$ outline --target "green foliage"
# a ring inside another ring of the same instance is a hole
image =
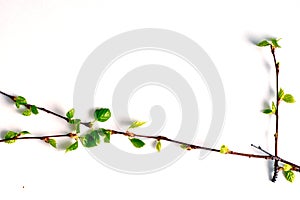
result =
[[[273,114],[273,111],[270,109],[264,109],[262,112],[265,114]]]
[[[52,147],[57,148],[57,145],[56,140],[52,139],[49,139],[48,142]]]
[[[281,87],[278,93],[278,98],[281,100],[284,96],[284,91]]]
[[[274,102],[272,102],[272,108],[271,109],[269,108],[263,110],[262,112],[265,114],[275,114],[276,110],[276,106]]]
[[[4,142],[10,144],[11,144],[15,142],[17,140],[14,138],[18,138],[18,137],[23,135],[30,134],[30,132],[26,131],[22,131],[18,133],[13,131],[9,131],[5,134],[4,139],[8,139]]]
[[[107,108],[99,108],[101,109],[96,109],[94,113],[94,116],[95,120],[99,121],[100,122],[104,122],[108,120],[111,116],[111,113],[109,109]]]
[[[130,142],[132,143],[134,147],[139,148],[143,147],[145,144],[142,140],[135,138],[129,138]]]
[[[288,181],[292,183],[295,179],[295,175],[293,171],[289,170],[290,171],[285,171],[283,172],[285,177]]]
[[[80,128],[81,120],[79,119],[70,119],[69,123],[74,125],[74,130],[75,128],[76,133],[80,133]]]
[[[85,148],[86,147],[89,148],[94,147],[100,144],[100,137],[97,130],[95,130],[91,131],[91,132],[87,134],[82,137],[80,137],[81,142]]]
[[[269,41],[265,40],[262,41],[256,44],[258,45],[256,46],[263,47],[271,45]]]
[[[225,145],[222,145],[220,149],[220,153],[223,154],[227,154],[229,152],[229,148]]]
[[[31,112],[36,115],[39,113],[37,107],[35,105],[31,105],[30,108]]]
[[[278,39],[274,38],[268,38],[270,39],[263,40],[256,44],[256,45],[260,47],[264,47],[272,45],[272,47],[277,48],[281,48],[281,47],[278,43],[279,40],[281,40],[281,38]]]
[[[285,94],[282,99],[284,101],[287,103],[294,103],[295,101],[294,97],[290,94]]]
[[[22,135],[31,134],[30,132],[26,131],[22,131],[18,133],[20,134],[18,135]]]
[[[11,144],[15,142],[16,140],[12,138],[14,138],[18,137],[19,134],[17,132],[9,131],[5,134],[4,139],[11,139],[13,140],[8,140],[4,142],[10,144]]]
[[[104,138],[104,142],[106,143],[110,143],[110,141],[111,131],[101,128],[99,128],[98,131],[99,135],[103,137]]]
[[[277,109],[276,110],[276,106],[273,100],[272,103],[272,113],[274,114],[275,113]]]
[[[181,144],[180,147],[181,148],[185,150],[188,150],[186,149],[190,146],[183,144]]]
[[[133,123],[129,126],[128,130],[129,129],[137,128],[145,124],[147,122],[141,121],[136,121],[132,122]]]
[[[66,148],[66,152],[65,150],[66,153],[72,151],[76,150],[78,147],[78,142],[76,139],[76,142],[75,142]]]
[[[276,48],[281,48],[281,47],[278,43],[279,40],[281,40],[281,38],[277,39],[275,38],[271,38],[269,39],[271,42],[273,47],[274,46]]]
[[[66,116],[69,120],[73,118],[75,113],[75,109],[73,108],[69,110],[66,114]]]
[[[284,164],[283,169],[285,172],[291,170],[292,168],[292,166],[288,164]]]
[[[30,116],[31,114],[31,110],[29,109],[27,109],[23,111],[22,114],[22,115],[26,116]]]
[[[156,145],[156,149],[159,153],[161,151],[161,147],[162,147],[160,139],[159,141],[157,141]]]
[[[17,108],[20,108],[20,105],[26,105],[27,103],[26,99],[25,98],[21,96],[17,96],[16,98],[15,96],[14,102],[15,100],[15,104]]]

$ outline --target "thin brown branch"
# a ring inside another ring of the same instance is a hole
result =
[[[4,142],[14,140],[36,140],[34,139],[40,140],[44,140],[48,138],[52,138],[65,137],[69,137],[71,138],[75,136],[77,134],[72,133],[68,133],[66,134],[58,135],[54,135],[38,136],[34,136],[18,137],[5,139],[1,139],[0,142]]]
[[[69,122],[69,119],[66,117],[48,109],[38,106],[36,106],[38,110],[40,110],[49,114],[53,115],[66,121],[67,122]],[[16,96],[10,95],[2,91],[0,91],[0,95],[1,94],[9,98],[14,102],[16,102]],[[90,127],[90,122],[80,122],[82,126],[83,125],[87,127]],[[33,104],[25,104],[24,106],[29,109],[32,105]]]
[[[277,158],[278,154],[278,145],[279,127],[279,105],[280,101],[279,96],[279,64],[277,61],[275,53],[275,47],[272,45],[270,45],[275,68],[276,72],[276,110],[275,114],[276,118],[276,128],[274,136],[275,144],[275,155]],[[275,182],[277,178],[279,169],[278,168],[278,160],[275,160],[274,165],[274,173],[272,178],[272,182]]]

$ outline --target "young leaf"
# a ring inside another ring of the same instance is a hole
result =
[[[100,144],[100,137],[97,130],[94,130],[80,138],[81,142],[85,148],[86,147],[89,148],[94,147]]]
[[[142,140],[135,138],[129,138],[129,139],[133,145],[134,147],[139,148],[143,147],[145,144]]]
[[[270,109],[264,109],[262,112],[265,114],[273,114],[273,111]]]
[[[80,120],[76,123],[75,124],[75,129],[76,133],[80,133]]]
[[[22,131],[18,133],[21,135],[32,134],[30,132],[26,131]]]
[[[31,110],[29,109],[24,110],[22,113],[24,116],[30,116],[31,114]]]
[[[161,140],[157,141],[156,145],[156,149],[159,153],[161,150],[161,141],[159,141]]]
[[[27,103],[26,99],[25,98],[21,96],[17,96],[16,98],[15,96],[15,104],[18,109],[20,106],[21,105],[26,105]]]
[[[96,109],[94,113],[94,116],[95,120],[99,121],[100,122],[104,122],[108,120],[111,116],[111,113],[109,109],[107,108],[99,108],[101,109]]]
[[[48,142],[52,147],[56,148],[57,147],[56,142],[57,141],[53,139],[49,139]]]
[[[294,97],[290,94],[285,94],[283,98],[283,102],[284,101],[287,103],[294,103],[295,101]]]
[[[188,146],[188,145],[181,144],[180,147],[185,150],[187,150]]]
[[[272,100],[272,113],[273,115],[276,111],[276,106],[274,102]]]
[[[295,179],[295,175],[293,171],[289,170],[290,171],[284,171],[285,178],[290,182],[292,183],[294,180]]]
[[[278,93],[278,98],[281,99],[282,99],[284,95],[284,91],[281,87]]]
[[[222,145],[220,149],[220,153],[223,154],[227,154],[229,152],[229,148],[227,147],[228,146]]]
[[[147,122],[141,121],[136,121],[132,122],[132,123],[128,129],[131,129],[139,127],[145,124]]]
[[[69,119],[72,119],[74,117],[75,109],[73,108],[71,109],[66,113],[66,117]]]
[[[270,41],[264,40],[262,41],[256,44],[258,45],[256,46],[263,47],[271,45],[269,42]]]
[[[111,132],[112,131],[108,130],[102,128],[100,128],[97,130],[100,136],[104,137],[104,142],[106,143],[110,143],[110,140]]]
[[[9,131],[5,134],[4,139],[11,139],[13,140],[8,140],[4,142],[10,144],[11,144],[15,142],[16,140],[12,138],[16,138],[19,134],[17,132]]]
[[[69,123],[74,125],[74,130],[75,128],[76,133],[80,133],[80,128],[81,120],[79,119],[70,119]]]
[[[279,40],[281,40],[281,38],[278,39],[274,38],[270,38],[270,40],[273,46],[277,48],[281,48],[281,47],[278,43]]]
[[[292,168],[292,166],[288,164],[284,164],[283,169],[285,172],[291,170]]]
[[[104,133],[104,142],[106,143],[110,143],[110,141],[111,131],[110,131],[103,129],[105,130]]]
[[[76,142],[72,144],[68,147],[67,147],[65,152],[67,153],[67,152],[75,150],[78,148],[78,141],[76,141]]]
[[[36,106],[35,105],[31,105],[30,108],[31,112],[36,115],[38,114],[38,110]]]

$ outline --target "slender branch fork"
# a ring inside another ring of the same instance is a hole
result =
[[[124,132],[115,130],[107,129],[106,130],[110,131],[111,135],[116,134],[122,135],[125,136],[143,138],[154,139],[158,141],[162,140],[177,144],[184,145],[185,145],[187,150],[198,149],[205,150],[213,152],[220,152],[220,150],[187,143],[168,138],[164,136],[150,136],[137,134],[130,132],[126,131]],[[280,162],[288,164],[292,166],[294,171],[296,171],[300,172],[300,166],[281,158],[276,155],[272,155],[272,154],[264,150],[259,146],[251,145],[251,146],[256,148],[263,152],[263,153],[267,155],[254,154],[244,153],[232,151],[229,151],[225,154],[228,154],[245,157],[252,158],[259,158],[269,160],[275,160],[276,163]],[[68,137],[73,138],[77,136],[77,134],[75,133],[69,133],[65,134],[57,135],[35,136],[23,137],[18,137],[7,139],[1,139],[0,142],[3,142],[11,140],[28,140],[32,139],[43,140],[48,140],[49,138]],[[48,109],[41,107],[36,106],[38,109],[52,115],[64,120],[69,123],[69,119],[63,116]],[[6,93],[2,91],[0,91],[0,95],[1,94],[9,98],[13,101],[15,102],[16,96],[13,96]],[[90,122],[81,122],[81,125],[88,127],[90,127]],[[30,104],[25,104],[24,106],[28,108],[32,105]]]

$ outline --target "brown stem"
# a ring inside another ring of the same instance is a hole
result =
[[[275,114],[276,118],[276,128],[274,136],[275,142],[275,155],[277,158],[278,154],[278,139],[279,133],[278,135],[279,127],[279,103],[280,101],[278,93],[279,93],[279,64],[277,61],[275,53],[275,48],[273,45],[269,45],[271,46],[271,51],[273,58],[274,63],[276,72],[276,110]],[[272,182],[275,182],[277,178],[278,174],[278,160],[275,160],[274,165],[274,173],[272,178]]]
[[[112,133],[110,134],[118,134],[126,136],[135,137],[145,138],[149,138],[157,140],[162,140],[178,144],[185,145],[187,148],[187,150],[198,149],[200,149],[215,152],[220,152],[220,150],[218,149],[210,148],[197,145],[195,145],[183,142],[168,138],[164,136],[151,136],[141,135],[130,132],[124,132],[113,130],[112,130],[106,129]],[[237,152],[233,151],[229,151],[227,154],[242,156],[252,158],[259,158],[268,159],[272,159],[272,156],[260,155],[244,153]]]
[[[51,138],[66,137],[72,137],[70,138],[74,137],[74,133],[67,133],[69,134],[58,135],[54,135],[38,136],[20,137],[5,139],[1,139],[0,142],[4,142],[12,140],[24,140],[28,139],[30,140],[34,139],[45,140],[47,138]]]
[[[69,122],[69,119],[66,117],[62,115],[56,113],[48,109],[42,107],[36,106],[38,110],[40,110],[49,114],[53,115],[66,121],[67,122]],[[15,102],[16,96],[13,96],[1,91],[0,90],[0,94],[1,94],[11,99],[11,100]],[[90,127],[90,122],[79,122],[83,125],[87,127]],[[29,109],[32,105],[30,104],[25,104],[24,106]]]

